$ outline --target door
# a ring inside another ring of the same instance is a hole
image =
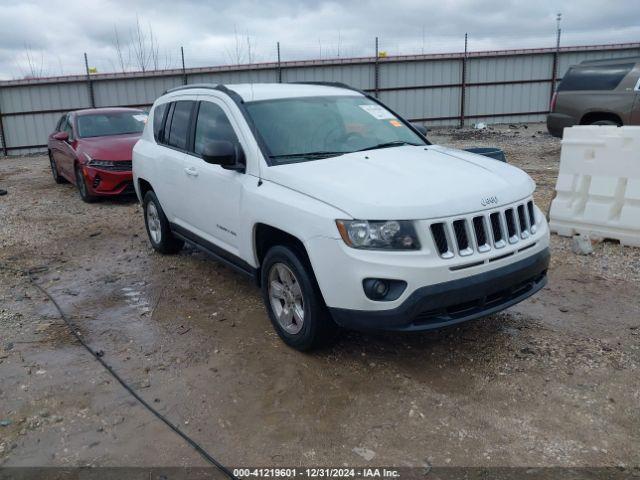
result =
[[[62,130],[68,134],[68,140],[59,142],[59,147],[58,156],[55,158],[60,171],[67,179],[75,179],[74,165],[75,163],[75,148],[76,140],[72,124],[73,118],[70,113],[62,124]]]
[[[194,127],[194,138],[192,152],[185,156],[183,186],[185,200],[184,221],[189,230],[205,240],[234,254],[238,255],[239,214],[243,185],[246,175],[242,173],[225,169],[218,165],[207,164],[201,157],[204,145],[211,141],[228,141],[239,145],[239,140],[229,119],[229,115],[224,104],[213,99],[200,101],[197,111]]]
[[[158,145],[155,161],[155,178],[154,187],[165,214],[171,223],[184,226],[185,198],[188,194],[183,188],[184,162],[188,141],[192,112],[196,104],[194,100],[178,100],[169,105],[165,123],[156,127],[162,130],[158,132],[156,137]]]

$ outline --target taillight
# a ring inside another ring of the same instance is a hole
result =
[[[555,110],[557,99],[557,92],[554,92],[550,103],[550,112],[554,112]]]

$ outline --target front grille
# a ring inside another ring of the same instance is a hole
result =
[[[452,258],[457,255],[462,256],[469,256],[475,252],[482,253],[505,247],[507,243],[514,244],[527,238],[536,231],[536,221],[533,201],[528,201],[498,211],[490,211],[473,217],[463,218],[457,218],[447,221],[441,221],[430,225],[431,234],[438,254],[443,258]]]
[[[95,168],[102,170],[123,172],[132,170],[132,161],[114,161],[112,165],[108,166],[100,165],[95,166]]]
[[[132,169],[132,161],[117,161],[116,163],[115,161],[113,167],[110,167],[109,170],[118,171],[131,171]]]

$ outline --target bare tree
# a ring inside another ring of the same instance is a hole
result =
[[[234,25],[234,44],[232,49],[227,48],[226,52],[231,64],[239,65],[245,63],[253,63],[255,52],[255,39],[252,39],[247,33],[244,39],[238,34],[237,26]]]
[[[148,28],[149,26],[149,41],[150,61],[152,66],[154,70],[159,70],[159,46],[156,38],[155,38],[153,30],[149,22]]]
[[[40,53],[40,57],[39,61],[35,58],[35,54],[32,49],[31,46],[25,43],[24,46],[24,51],[26,63],[26,69],[21,68],[24,78],[39,78],[44,76],[44,57],[42,51]]]
[[[143,72],[145,72],[148,66],[150,57],[150,47],[149,47],[147,35],[141,27],[139,17],[136,15],[136,25],[131,35],[132,37],[132,46],[133,56],[137,68]]]
[[[125,62],[124,56],[117,28],[114,24],[114,44],[116,51],[117,59],[120,69],[123,73],[125,72],[130,59],[130,51],[129,54],[129,59]]]

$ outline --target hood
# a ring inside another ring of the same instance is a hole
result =
[[[522,170],[499,161],[468,152],[432,145],[428,146],[406,146],[351,153],[337,157],[270,167],[265,169],[263,178],[308,195],[344,211],[356,219],[377,220],[428,219],[469,213],[490,208],[482,205],[484,199],[495,197],[491,207],[512,203],[531,195],[535,187],[533,180]]]
[[[94,159],[98,160],[127,161],[131,161],[133,147],[140,138],[142,134],[127,134],[123,135],[116,135],[99,137],[81,138],[79,141],[83,153],[85,152]]]

